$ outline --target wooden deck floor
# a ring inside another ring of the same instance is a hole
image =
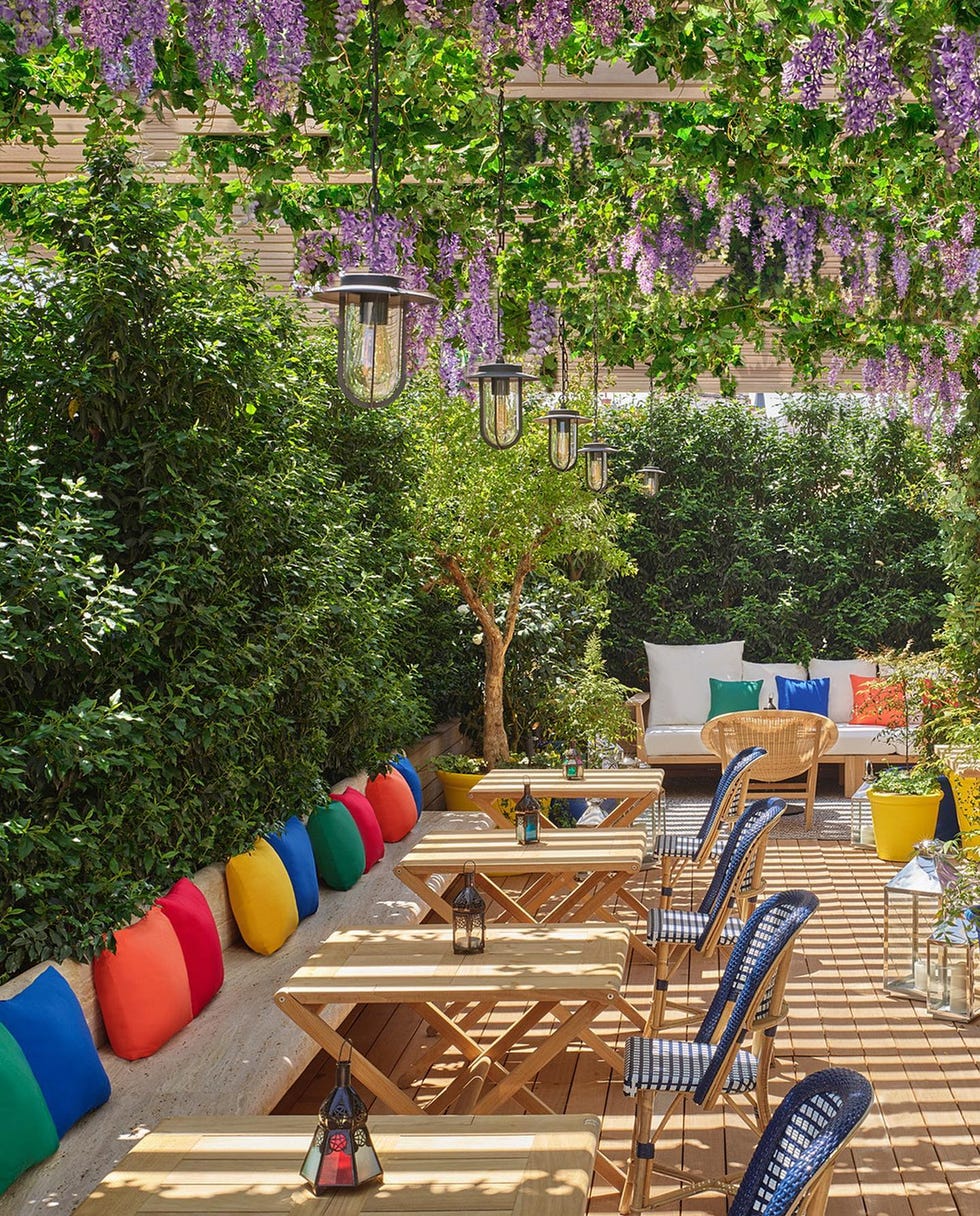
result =
[[[768,890],[803,886],[817,893],[822,907],[803,932],[788,990],[790,1020],[779,1032],[773,1093],[777,1099],[801,1076],[828,1065],[853,1067],[868,1076],[876,1091],[877,1105],[837,1167],[827,1216],[980,1216],[980,1024],[962,1027],[931,1018],[921,1005],[889,998],[880,993],[882,885],[896,869],[841,842],[780,839],[770,842],[766,868]],[[535,1090],[558,1111],[600,1113],[603,1122],[602,1149],[615,1161],[626,1162],[633,1109],[607,1067],[585,1048],[565,1053],[542,1073]],[[410,1011],[372,1007],[354,1011],[345,1030],[357,1047],[393,1076],[425,1041],[425,1030]],[[733,1115],[718,1110],[689,1114],[679,1134],[663,1145],[703,1164],[726,1153],[730,1169],[747,1159],[754,1145],[750,1134]],[[332,1084],[333,1062],[316,1060],[278,1108],[279,1113],[314,1113]],[[630,969],[628,996],[643,1011],[649,1006],[652,977],[650,966],[636,958]],[[701,1196],[680,1207],[683,1216],[719,1216],[727,1210],[723,1197]],[[617,1198],[601,1180],[595,1180],[589,1213],[615,1213]],[[621,1044],[629,1030],[612,1013],[598,1027],[608,1041]],[[445,1067],[420,1080],[420,1095],[429,1096],[452,1078]],[[688,977],[693,992],[713,991],[717,971]]]

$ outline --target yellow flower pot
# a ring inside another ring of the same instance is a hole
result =
[[[963,847],[972,851],[974,857],[980,856],[980,775],[967,775],[961,771],[950,770],[947,775],[954,795],[958,825],[961,835]]]
[[[869,790],[868,797],[871,809],[877,855],[882,860],[903,864],[912,858],[915,844],[922,840],[934,838],[942,793],[939,789],[933,794],[898,794]]]
[[[481,774],[460,773],[437,770],[437,774],[442,787],[447,811],[453,812],[476,811],[480,809],[475,801],[470,797],[469,792],[481,778]]]

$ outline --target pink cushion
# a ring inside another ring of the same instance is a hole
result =
[[[93,980],[110,1045],[115,1053],[125,1059],[134,1060],[152,1055],[191,1020],[193,1015],[187,971],[177,934],[161,908],[154,906],[135,925],[116,931],[116,953],[105,950],[93,962]]]
[[[183,954],[188,976],[193,1017],[197,1016],[221,988],[224,977],[223,957],[217,927],[211,910],[204,895],[189,878],[180,878],[167,894],[156,901],[175,930]]]
[[[365,871],[371,869],[384,855],[384,840],[378,820],[370,802],[367,797],[352,787],[348,787],[342,794],[332,795],[348,809],[362,837],[365,853]]]
[[[385,842],[397,842],[404,838],[417,823],[418,817],[414,799],[410,787],[402,774],[392,769],[369,780],[367,784],[366,795],[376,815]]]

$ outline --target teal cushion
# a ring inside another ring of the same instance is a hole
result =
[[[40,1087],[19,1045],[6,1027],[0,1024],[0,1193],[4,1192],[26,1170],[54,1153],[58,1146],[58,1133]]]
[[[110,1082],[97,1051],[78,999],[68,982],[56,968],[49,966],[18,994],[0,1002],[0,1023],[10,1031],[20,1047],[40,1087],[60,1137],[84,1115],[107,1100],[110,1094]]]
[[[829,677],[804,680],[796,680],[776,675],[778,709],[803,711],[828,716],[830,685]]]
[[[710,706],[708,719],[727,713],[758,709],[763,680],[749,680],[731,681],[709,678],[710,694]]]
[[[352,887],[364,873],[366,862],[364,841],[351,813],[342,803],[331,800],[327,806],[316,806],[307,823],[307,832],[312,846],[318,873],[325,885],[336,890],[346,890]]]

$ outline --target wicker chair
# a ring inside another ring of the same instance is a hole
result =
[[[707,749],[717,755],[724,766],[743,748],[757,746],[765,749],[767,755],[752,768],[746,796],[754,798],[767,795],[800,797],[804,803],[805,828],[812,826],[816,784],[819,760],[838,739],[838,727],[829,718],[813,713],[791,710],[750,710],[720,715],[708,721],[701,730],[701,739]]]

